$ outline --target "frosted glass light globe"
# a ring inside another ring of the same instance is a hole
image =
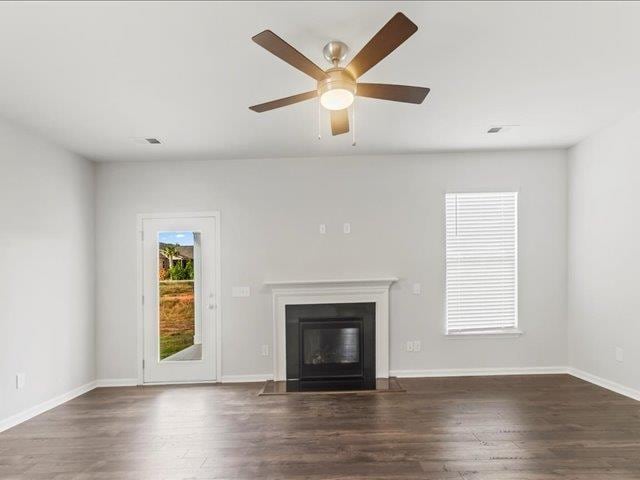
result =
[[[328,90],[323,93],[320,98],[320,102],[323,107],[329,110],[340,110],[350,107],[354,100],[354,96],[352,92],[348,90],[340,88],[337,88]]]

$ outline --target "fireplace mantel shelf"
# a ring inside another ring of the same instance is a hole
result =
[[[330,279],[308,280],[293,280],[271,281],[265,281],[264,285],[271,288],[291,288],[302,287],[325,286],[325,287],[332,286],[385,286],[387,287],[399,280],[397,277],[384,277],[380,278],[345,279]]]

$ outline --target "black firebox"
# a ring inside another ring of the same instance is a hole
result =
[[[291,391],[375,389],[376,384],[375,365],[375,303],[347,303],[345,304],[326,304],[290,305],[286,306],[286,345],[287,389]]]

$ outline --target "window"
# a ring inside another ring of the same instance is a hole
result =
[[[502,192],[498,193],[446,193],[446,334],[503,333],[516,332],[518,303],[517,242],[517,192]]]

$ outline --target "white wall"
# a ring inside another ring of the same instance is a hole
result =
[[[640,137],[640,112],[592,136],[570,149],[569,224],[569,359],[571,367],[639,391],[640,387]],[[616,361],[615,353],[616,346],[624,349],[623,363]]]
[[[567,364],[566,293],[566,151],[515,152],[419,155],[415,156],[146,163],[105,163],[97,166],[97,250],[98,378],[136,378],[136,213],[221,210],[222,258],[223,375],[272,373],[272,359],[260,356],[260,346],[272,340],[271,296],[261,287],[264,279],[277,280],[396,275],[402,279],[391,291],[391,369],[396,370],[560,366]],[[525,334],[520,338],[483,338],[454,340],[443,337],[444,231],[444,192],[475,190],[520,190],[520,321]],[[402,352],[401,342],[414,339],[423,341],[421,353]],[[233,285],[251,285],[252,297],[231,298]],[[422,282],[423,294],[417,297],[410,292],[412,282]],[[351,235],[340,234],[343,221],[352,224]],[[319,223],[327,223],[327,235],[318,234]]]
[[[7,418],[95,380],[94,217],[94,168],[93,164],[0,122],[0,245],[2,253],[0,263],[0,425]],[[20,391],[15,388],[15,376],[17,372],[26,373],[26,387]]]
[[[640,296],[637,292],[640,252],[638,215],[640,167],[640,112],[594,135],[569,150],[569,165],[564,151],[527,151],[315,159],[235,160],[231,161],[93,164],[0,122],[0,244],[4,253],[0,266],[0,329],[3,347],[0,351],[0,421],[99,378],[128,379],[136,377],[136,213],[220,210],[222,214],[223,375],[271,374],[272,360],[260,355],[260,345],[271,342],[271,297],[261,284],[265,280],[397,275],[402,279],[391,291],[391,367],[394,371],[562,366],[566,365],[640,391]],[[477,191],[517,189],[520,193],[520,325],[526,334],[519,338],[490,338],[448,339],[443,336],[443,194],[447,191]],[[250,298],[230,298],[232,285],[251,285],[253,294]],[[402,341],[422,340],[421,353],[402,352]],[[15,390],[15,373],[26,372],[26,389]],[[340,234],[342,222],[352,222],[352,235]],[[421,282],[423,295],[411,295],[411,283]],[[624,362],[615,361],[616,346],[624,349]],[[318,235],[318,223],[327,223],[328,234]]]

